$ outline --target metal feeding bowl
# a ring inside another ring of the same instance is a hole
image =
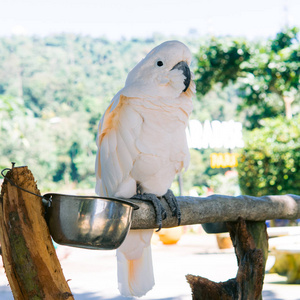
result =
[[[124,240],[130,228],[132,217],[132,212],[140,207],[126,200],[114,198],[87,196],[78,196],[50,193],[43,196],[43,203],[46,208],[46,220],[52,237],[56,243],[69,246],[93,249],[109,250],[118,248]]]

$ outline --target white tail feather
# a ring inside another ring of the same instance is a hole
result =
[[[120,292],[123,296],[130,297],[135,296],[140,297],[146,294],[154,285],[154,278],[152,262],[151,244],[150,243],[153,230],[133,230],[135,231],[130,231],[125,241],[117,251],[118,273],[118,285]],[[137,252],[135,246],[139,248]]]

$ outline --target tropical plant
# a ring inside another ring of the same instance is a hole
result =
[[[262,127],[253,130],[247,133],[245,148],[241,152],[241,156],[238,168],[240,188],[244,194],[257,196],[283,194],[300,194],[300,129],[299,125],[300,119],[299,115],[289,120],[281,116],[276,118],[265,119],[261,121]]]
[[[300,45],[297,39],[298,30],[296,27],[279,32],[275,38],[264,43],[250,42],[243,40],[228,38],[212,38],[210,42],[206,47],[202,47],[197,55],[196,86],[199,94],[204,95],[214,87],[218,82],[223,87],[234,83],[238,94],[243,100],[237,110],[246,114],[246,120],[245,125],[250,129],[260,126],[259,122],[261,118],[273,117],[279,115],[284,115],[288,118],[292,118],[292,104],[294,101],[294,113],[299,112],[300,88]]]

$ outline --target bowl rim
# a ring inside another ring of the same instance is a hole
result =
[[[80,199],[101,199],[113,201],[122,203],[123,204],[131,206],[133,209],[134,210],[140,209],[139,208],[139,206],[131,202],[126,199],[114,197],[97,196],[73,195],[69,194],[53,193],[47,193],[43,195],[43,199],[44,199],[47,201],[52,201],[52,199],[50,199],[54,196],[67,197],[72,197]]]

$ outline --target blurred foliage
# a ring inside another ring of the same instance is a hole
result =
[[[230,38],[212,38],[208,45],[200,48],[199,52],[196,56],[198,64],[195,74],[196,76],[196,88],[199,93],[205,95],[217,83],[221,83],[223,87],[228,85],[229,83],[234,82],[241,76],[241,63],[250,59],[250,50],[246,41],[242,40],[237,40]]]
[[[300,47],[297,28],[287,28],[277,34],[275,38],[264,42],[260,41],[250,42],[242,39],[232,38],[213,38],[199,50],[196,56],[197,66],[195,77],[198,98],[200,102],[215,89],[221,86],[223,91],[226,87],[231,87],[231,91],[235,90],[237,97],[243,99],[236,106],[245,127],[249,130],[244,137],[246,144],[245,148],[241,151],[241,157],[238,169],[240,186],[243,193],[258,196],[272,194],[300,193],[300,179],[299,175],[300,165],[299,159],[300,155],[300,129],[299,125],[300,99]],[[285,101],[288,96],[292,101],[293,120],[288,121],[285,117]],[[219,180],[219,185],[215,183],[221,175],[216,175],[206,182],[211,186],[221,187],[226,181],[224,177]]]
[[[238,167],[240,187],[244,194],[256,196],[284,194],[300,194],[300,125],[300,115],[292,119],[288,120],[281,116],[271,119],[265,119],[261,121],[262,127],[253,130],[247,133],[245,147],[241,152],[241,159]]]
[[[300,45],[297,39],[298,28],[288,28],[277,34],[276,37],[265,42],[250,42],[245,40],[230,38],[212,38],[207,45],[201,47],[197,55],[197,69],[195,73],[196,88],[199,94],[204,95],[214,87],[216,83],[220,83],[224,87],[234,83],[236,88],[237,93],[243,100],[238,106],[238,110],[246,114],[245,127],[252,129],[260,126],[259,120],[263,118],[272,117],[285,114],[285,110],[283,98],[285,96],[294,97],[293,110],[294,114],[299,113],[300,109],[300,97],[299,93],[300,83]]]
[[[227,170],[224,175],[220,173],[209,178],[208,183],[210,187],[214,192],[216,194],[228,195],[237,196],[241,194],[240,188],[239,186],[238,175],[237,171]]]
[[[166,37],[157,34],[150,38],[113,41],[105,38],[95,38],[70,34],[63,34],[43,37],[30,37],[22,36],[0,37],[0,169],[11,166],[11,162],[16,162],[17,166],[28,165],[38,182],[39,187],[43,190],[58,190],[62,188],[93,188],[95,184],[94,168],[96,153],[96,145],[95,141],[100,118],[112,98],[124,85],[127,74],[154,46],[166,40]],[[184,42],[188,44],[191,49],[198,49],[200,41],[193,38],[187,38]]]
[[[163,41],[177,38],[156,34],[149,38],[113,41],[101,37],[95,38],[69,34],[41,37],[28,37],[22,36],[0,37],[0,168],[7,168],[13,161],[18,165],[28,165],[37,180],[39,189],[56,191],[66,186],[70,188],[93,188],[95,184],[94,165],[96,150],[95,141],[100,118],[111,99],[123,86],[128,72],[155,46]],[[231,119],[242,122],[250,129],[264,125],[259,122],[262,118],[284,115],[284,105],[282,99],[284,95],[296,97],[293,103],[293,114],[299,113],[299,74],[300,54],[296,28],[280,32],[275,39],[264,42],[260,41],[250,42],[242,39],[224,38],[202,39],[191,36],[181,40],[186,43],[195,55],[192,62],[197,86],[197,93],[191,117],[203,122],[207,120],[227,121]],[[184,194],[195,188],[200,194],[207,193],[207,186],[212,186],[216,193],[237,193],[236,177],[224,176],[229,169],[210,169],[210,153],[216,150],[208,149],[196,150],[191,148],[191,161],[189,169],[183,175]]]

